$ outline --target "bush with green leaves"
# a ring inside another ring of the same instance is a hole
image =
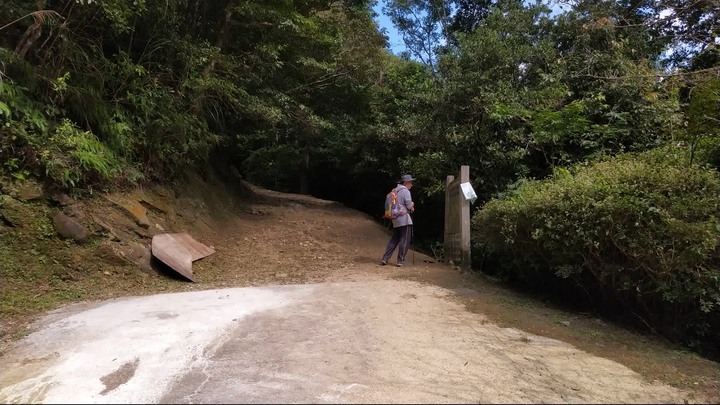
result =
[[[676,149],[659,149],[640,154],[626,154],[592,164],[577,165],[570,170],[558,168],[548,180],[526,182],[487,204],[473,216],[473,246],[492,260],[494,271],[505,279],[574,299],[583,298],[599,310],[624,314],[674,340],[699,343],[720,334],[720,252],[717,247],[720,240],[720,179],[716,171],[689,164],[687,154]]]
[[[109,149],[91,132],[78,129],[73,123],[66,119],[57,126],[45,146],[40,151],[41,161],[45,167],[45,174],[53,181],[65,187],[75,187],[79,185],[89,185],[107,182],[117,176],[121,169],[121,163]]]
[[[68,188],[102,186],[125,183],[134,184],[143,176],[114,153],[90,131],[82,131],[77,125],[67,118],[55,123],[53,115],[49,108],[43,109],[41,105],[27,97],[25,89],[9,81],[0,81],[0,94],[4,101],[0,103],[0,115],[4,118],[0,128],[0,172],[18,180],[24,180],[30,177],[36,177],[53,184]]]

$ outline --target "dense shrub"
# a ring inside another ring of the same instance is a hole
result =
[[[526,182],[499,199],[491,201],[473,216],[474,248],[485,252],[496,265],[493,270],[506,279],[574,299],[583,298],[598,309],[629,315],[672,339],[693,342],[708,341],[720,333],[720,271],[718,266],[720,230],[717,217],[720,210],[720,179],[715,171],[688,164],[687,156],[676,150],[663,149],[636,155],[628,154],[589,165],[580,165],[571,170],[559,169],[549,180]]]
[[[63,119],[58,122],[48,118],[48,113],[38,104],[28,98],[21,87],[7,81],[0,81],[0,115],[2,119],[0,127],[0,174],[4,174],[21,180],[33,176],[40,178],[51,184],[70,188],[81,187],[105,186],[109,183],[133,183],[140,179],[141,174],[116,155],[90,131],[84,131],[68,119]]]

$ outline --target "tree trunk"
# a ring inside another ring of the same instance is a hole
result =
[[[310,152],[309,147],[305,147],[302,152],[301,158],[300,177],[300,194],[309,195],[309,185],[308,176],[309,172]]]
[[[225,16],[217,38],[215,46],[218,48],[218,54],[215,55],[203,71],[202,76],[203,80],[207,80],[214,71],[217,61],[222,51],[227,35],[228,27],[232,18],[233,5],[233,1],[230,0],[227,5],[224,12]],[[193,105],[190,112],[194,115],[198,114],[201,110],[204,104],[205,94],[204,90],[200,92]]]
[[[18,43],[15,50],[16,55],[21,59],[25,59],[26,54],[32,46],[38,39],[41,36],[42,32],[43,19],[35,13],[34,15],[34,23],[28,27]],[[38,0],[37,3],[38,11],[43,11],[46,4],[46,0]]]

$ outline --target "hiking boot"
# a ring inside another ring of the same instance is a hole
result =
[[[385,260],[381,260],[380,262],[380,266],[381,265],[383,266],[388,264],[389,263]]]

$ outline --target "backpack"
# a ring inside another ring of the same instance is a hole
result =
[[[392,189],[386,196],[384,208],[384,218],[394,219],[404,214],[404,212],[397,202],[397,189]]]

